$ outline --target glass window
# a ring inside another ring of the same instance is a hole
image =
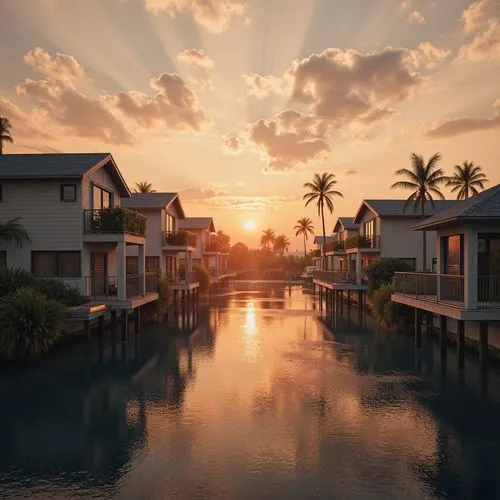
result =
[[[456,275],[463,275],[463,235],[455,235],[444,238],[444,245],[445,271],[444,269],[445,274]]]
[[[175,230],[175,218],[171,215],[168,213],[166,213],[166,219],[165,223],[166,231],[169,232],[174,232]]]
[[[375,235],[375,219],[373,219],[369,221],[364,223],[364,235],[368,238],[373,238]]]
[[[76,201],[77,197],[77,191],[76,184],[62,184],[61,187],[60,196],[60,200],[66,202],[72,202]]]
[[[32,272],[35,277],[80,277],[80,251],[66,251],[62,252],[52,251],[32,251]]]
[[[145,261],[145,270],[147,273],[151,272],[155,272],[159,270],[160,266],[160,261],[158,256],[146,256]]]
[[[7,252],[5,251],[0,251],[0,269],[3,269],[7,267]]]
[[[500,234],[480,234],[478,240],[478,271],[479,275],[500,275]]]
[[[93,185],[93,209],[98,210],[112,207],[112,193],[96,185]]]

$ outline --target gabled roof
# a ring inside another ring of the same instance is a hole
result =
[[[334,241],[335,235],[328,235],[325,237],[325,241],[323,238],[323,236],[315,236],[314,240],[314,244],[317,244],[322,245],[324,241],[327,243]]]
[[[212,217],[189,217],[179,221],[179,228],[187,230],[196,229],[206,229],[211,232],[215,232],[215,226]]]
[[[132,193],[130,198],[122,200],[122,205],[124,208],[141,209],[159,209],[168,208],[171,204],[175,207],[178,215],[181,220],[185,218],[185,214],[177,193],[161,193],[155,192],[153,193]]]
[[[384,199],[370,199],[363,201],[356,214],[353,220],[357,223],[360,222],[366,210],[370,210],[378,216],[381,217],[394,217],[417,218],[421,217],[418,212],[414,214],[413,205],[410,203],[405,213],[404,206],[407,200],[401,199],[396,199],[392,200]],[[460,202],[456,200],[434,200],[434,207],[429,201],[426,205],[426,211],[427,215],[432,215],[455,205]]]
[[[438,213],[413,227],[413,229],[426,229],[444,224],[450,222],[470,220],[476,221],[481,220],[493,220],[497,221],[500,220],[500,184],[495,186],[472,197],[467,200],[457,203],[453,206]]]
[[[0,155],[0,180],[74,179],[80,179],[104,166],[116,185],[122,197],[130,197],[130,191],[110,153],[50,153],[48,154],[16,154]]]
[[[354,218],[352,217],[339,217],[334,227],[333,232],[338,232],[342,229],[349,230],[354,230],[359,229],[360,225],[354,222]]]

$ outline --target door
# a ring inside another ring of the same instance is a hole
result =
[[[107,253],[103,252],[91,252],[91,285],[92,295],[97,296],[108,295],[109,291],[107,288],[107,270],[108,266]]]

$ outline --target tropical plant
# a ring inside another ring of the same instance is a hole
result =
[[[12,130],[12,125],[9,119],[4,116],[0,116],[0,155],[4,154],[3,153],[3,143],[6,142],[13,143]]]
[[[18,247],[22,247],[23,243],[31,241],[28,232],[24,228],[19,222],[22,218],[16,218],[9,220],[5,223],[0,223],[0,240],[9,241],[14,241]]]
[[[230,251],[230,245],[231,237],[225,233],[221,230],[219,230],[216,234],[212,236],[211,241],[211,242],[215,244],[218,250],[218,251],[226,253]]]
[[[403,168],[396,171],[396,174],[401,176],[406,180],[398,181],[392,184],[391,188],[395,189],[399,188],[411,190],[412,194],[408,197],[404,205],[403,210],[405,212],[410,204],[413,204],[413,210],[416,215],[419,211],[421,216],[424,220],[427,202],[431,202],[434,207],[434,196],[440,199],[444,199],[444,196],[439,189],[440,185],[447,182],[448,178],[444,174],[443,170],[437,167],[441,157],[439,153],[434,154],[426,164],[422,156],[412,153],[410,157],[412,165],[411,169]],[[427,254],[426,231],[423,231],[423,270],[427,269]]]
[[[165,317],[172,303],[173,297],[173,293],[171,285],[167,279],[161,275],[161,271],[158,269],[156,280],[156,290],[159,296],[158,300],[145,305],[143,311],[144,315],[143,317],[145,322],[161,322]]]
[[[479,191],[484,189],[484,183],[490,182],[480,166],[474,164],[474,162],[464,161],[461,165],[457,165],[454,167],[455,171],[453,175],[447,179],[447,186],[453,186],[451,192],[457,192],[457,200],[465,200],[472,196],[476,195]]]
[[[293,227],[296,231],[295,236],[303,235],[304,251],[304,257],[307,257],[307,250],[306,243],[308,239],[309,234],[314,234],[314,227],[312,222],[309,217],[303,217],[298,220],[296,225]]]
[[[14,292],[18,289],[28,286],[34,286],[36,280],[30,272],[20,267],[7,267],[0,270],[0,297],[4,297]]]
[[[316,173],[312,182],[306,182],[303,187],[311,190],[302,197],[306,201],[305,205],[306,207],[315,200],[318,212],[321,217],[322,223],[323,240],[322,251],[324,268],[326,269],[326,262],[325,245],[326,237],[324,213],[324,207],[326,206],[330,213],[333,213],[334,208],[333,201],[334,197],[343,197],[342,193],[334,189],[337,182],[334,174],[326,172],[320,175]]]
[[[210,291],[211,281],[211,277],[209,271],[204,267],[198,264],[194,264],[193,269],[196,273],[196,278],[199,284],[200,291],[205,293]]]
[[[410,272],[414,270],[410,264],[402,260],[393,258],[383,258],[373,262],[367,267],[365,272],[366,274],[370,291],[376,290],[385,284],[389,284],[392,282],[395,272]]]
[[[282,234],[282,235],[277,236],[274,241],[273,248],[274,252],[282,256],[284,255],[284,253],[288,251],[290,245],[290,241],[288,237],[286,235]]]
[[[35,286],[36,290],[45,295],[49,299],[54,300],[68,307],[72,307],[80,305],[85,302],[85,298],[80,294],[79,290],[67,284],[61,280],[56,278],[45,278],[36,280]]]
[[[153,189],[152,183],[144,181],[140,181],[142,182],[137,182],[136,181],[135,186],[133,191],[136,193],[153,193],[157,191]]]
[[[273,229],[269,228],[265,230],[264,230],[260,240],[260,244],[262,248],[270,249],[274,243],[275,237],[275,233]]]
[[[58,302],[50,299],[32,287],[23,287],[3,298],[0,302],[0,356],[7,358],[31,358],[47,352],[52,345],[58,340],[61,334],[64,306]]]

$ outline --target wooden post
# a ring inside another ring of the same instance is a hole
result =
[[[421,346],[421,339],[422,335],[421,326],[421,315],[419,309],[415,308],[415,346],[418,348],[422,347]]]
[[[121,313],[121,338],[122,342],[126,342],[127,341],[128,329],[128,311],[124,308]]]
[[[113,309],[111,312],[111,322],[110,327],[111,325],[111,330],[112,336],[115,336],[117,332],[117,314],[116,310]]]
[[[440,332],[439,336],[440,352],[441,358],[444,359],[447,357],[447,317],[441,314],[440,319]]]
[[[482,370],[486,370],[488,363],[488,322],[479,322],[479,339],[480,347],[479,345],[480,362],[480,366]]]
[[[343,293],[342,289],[339,293],[340,297],[340,315],[343,315]]]
[[[174,290],[174,298],[173,302],[174,310],[174,315],[177,316],[178,310],[178,290]]]
[[[141,312],[140,306],[136,308],[135,313],[135,320],[134,324],[135,330],[135,334],[138,335],[140,330]]]
[[[181,305],[182,315],[186,314],[185,313],[185,305],[186,291],[184,290],[182,290],[181,295]]]
[[[91,339],[91,335],[90,320],[84,320],[84,335],[87,341]]]
[[[457,345],[458,365],[460,369],[464,369],[465,340],[465,322],[461,320],[457,320]]]

